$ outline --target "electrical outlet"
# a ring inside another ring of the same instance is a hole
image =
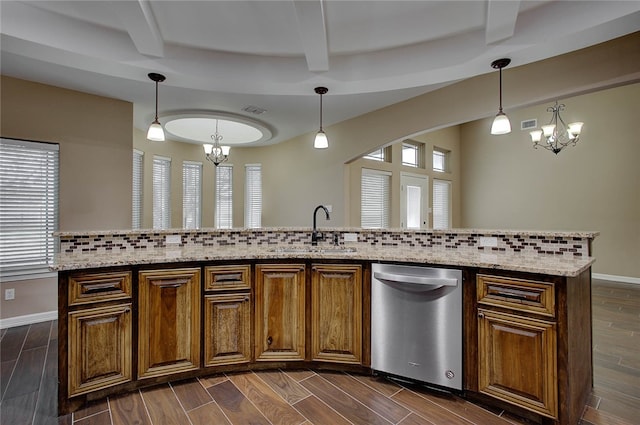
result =
[[[174,244],[180,244],[181,242],[181,236],[179,235],[166,235],[165,238],[165,242],[167,245]]]
[[[327,212],[332,213],[332,206],[330,203],[329,205],[325,205],[325,208],[329,211]]]
[[[358,238],[356,233],[343,233],[343,238],[345,242],[357,242]]]
[[[482,237],[481,235],[479,243],[481,247],[497,247],[498,242],[496,237]]]
[[[14,300],[15,298],[15,288],[8,288],[10,289],[5,289],[5,300]]]

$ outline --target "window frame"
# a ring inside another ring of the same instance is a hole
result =
[[[425,144],[421,142],[418,142],[410,140],[404,140],[401,144],[401,164],[407,167],[424,169],[424,158]],[[415,154],[415,162],[406,162],[404,152],[405,154],[405,148],[410,148]]]
[[[229,229],[233,228],[233,164],[219,164],[215,169],[215,206],[214,227],[220,229]],[[228,174],[228,182],[223,181],[223,171]],[[228,193],[222,193],[222,191],[228,189]]]
[[[432,185],[432,205],[433,229],[450,229],[452,226],[452,182],[448,180],[434,178]],[[447,215],[446,220],[446,226],[440,226],[440,221],[437,217],[439,216],[438,211],[441,199],[438,198],[443,184],[447,187],[447,191],[446,212]]]
[[[440,173],[446,173],[450,172],[449,164],[450,158],[450,151],[445,149],[434,146],[432,154],[432,171]],[[441,157],[442,161],[442,169],[436,167],[436,156]]]
[[[366,168],[362,168],[361,177],[360,193],[361,197],[360,208],[360,224],[362,228],[373,229],[378,229],[389,228],[391,223],[391,185],[392,173],[387,171]],[[368,212],[365,208],[365,196],[367,196],[367,192],[365,192],[365,184],[373,187],[369,193],[373,197],[367,202],[373,206]],[[380,203],[378,211],[374,211],[375,203]],[[379,212],[379,216],[372,215]],[[380,199],[374,199],[377,195]],[[375,186],[382,183],[382,186]],[[374,225],[374,221],[379,222]],[[370,214],[367,218],[364,216]]]
[[[262,225],[262,169],[261,164],[257,163],[258,164],[245,164],[245,192],[244,215],[244,224],[246,228],[260,228]]]
[[[153,229],[166,229],[171,228],[171,158],[158,155],[154,155],[153,160],[152,178],[153,206]]]
[[[144,174],[144,152],[133,148],[133,162],[132,167],[133,171],[132,176],[132,229],[140,229],[143,221],[143,196]]]
[[[202,227],[202,178],[203,166],[202,162],[184,160],[182,166],[182,181],[183,185],[182,214],[182,227],[185,229],[198,229]]]
[[[56,143],[40,142],[2,137],[0,141],[0,206],[2,221],[0,225],[2,229],[0,237],[0,282],[52,277],[57,274],[49,270],[48,266],[55,253],[55,239],[52,233],[58,230],[59,216],[60,145]],[[28,214],[30,208],[36,214]]]

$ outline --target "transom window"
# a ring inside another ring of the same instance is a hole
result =
[[[418,142],[406,141],[402,143],[402,164],[406,166],[418,168],[424,168],[423,161],[424,144]]]
[[[440,172],[449,172],[449,157],[450,151],[435,147],[434,146],[433,155],[433,171]]]

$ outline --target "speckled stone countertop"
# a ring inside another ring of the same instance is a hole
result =
[[[279,260],[283,259],[318,260],[352,260],[377,262],[384,261],[485,268],[561,276],[574,277],[590,267],[595,260],[593,257],[580,257],[560,256],[541,254],[537,255],[499,252],[488,252],[439,248],[401,247],[371,246],[357,243],[352,245],[342,245],[337,249],[331,245],[325,244],[313,248],[309,245],[299,246],[230,246],[226,247],[214,246],[178,246],[119,252],[69,253],[57,254],[50,266],[51,270],[62,271],[107,267],[134,265],[148,265],[168,263],[222,261]]]

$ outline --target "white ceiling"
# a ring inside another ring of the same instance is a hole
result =
[[[319,125],[319,98],[313,87],[325,86],[323,125],[327,126],[473,76],[494,71],[490,62],[501,57],[512,58],[510,68],[576,50],[640,30],[640,1],[519,1],[515,0],[463,1],[343,1],[339,0],[227,1],[179,1],[135,0],[103,1],[0,1],[1,74],[133,102],[135,127],[145,130],[154,116],[155,88],[147,73],[156,71],[168,77],[159,87],[159,117],[188,112],[234,114],[260,121],[273,134],[270,140],[257,142],[261,145],[280,142],[301,134],[315,132]],[[266,109],[260,116],[241,110],[249,105]]]

